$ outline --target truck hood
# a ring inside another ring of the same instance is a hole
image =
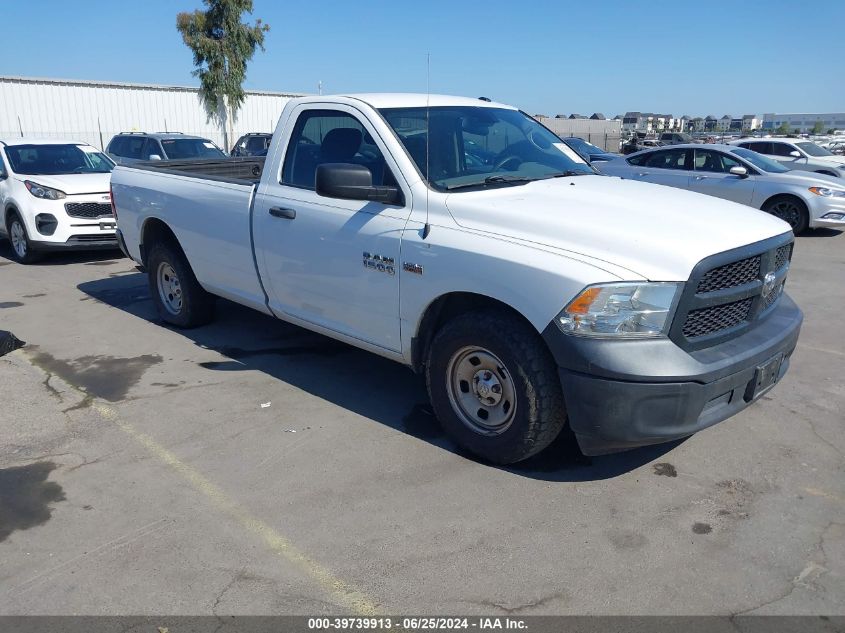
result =
[[[96,193],[109,193],[111,173],[95,173],[89,174],[43,175],[31,175],[15,174],[16,178],[22,182],[25,180],[62,191],[68,195],[74,195]]]
[[[743,205],[669,187],[605,176],[580,176],[536,181],[523,185],[451,194],[446,197],[446,204],[457,224],[466,228],[518,239],[596,260],[598,268],[604,262],[627,269],[640,277],[656,281],[685,281],[696,264],[705,257],[791,231],[789,225],[771,215]]]

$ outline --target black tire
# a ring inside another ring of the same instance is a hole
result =
[[[798,235],[806,231],[809,225],[809,216],[807,206],[803,201],[796,197],[787,195],[773,197],[763,205],[762,210],[775,216],[789,223],[795,235]]]
[[[214,318],[215,297],[204,290],[198,282],[181,248],[169,241],[162,241],[153,245],[147,259],[149,286],[153,302],[161,319],[166,322],[180,328],[191,328],[207,324]],[[175,282],[175,292],[173,287],[166,284]]]
[[[446,323],[436,334],[429,348],[426,369],[426,380],[433,409],[446,433],[458,444],[476,455],[496,464],[510,464],[529,458],[549,445],[565,426],[566,416],[563,396],[555,363],[539,335],[526,323],[516,316],[505,311],[493,310],[463,314]],[[478,427],[492,421],[490,416],[509,416],[509,422],[503,422],[496,430]],[[471,380],[459,380],[462,366],[470,370],[481,367]],[[489,408],[482,403],[482,388],[488,396],[498,395],[499,401]],[[483,388],[479,382],[492,379],[494,391],[498,382],[499,390],[491,393],[489,383]],[[485,364],[491,360],[499,367],[486,372]],[[489,415],[482,420],[477,415],[483,410],[489,410]],[[508,398],[514,399],[511,408],[505,406]],[[466,413],[476,407],[477,413]]]
[[[36,262],[42,258],[42,254],[33,250],[26,227],[24,223],[16,211],[11,211],[7,217],[6,232],[11,247],[12,257],[17,263],[24,264],[31,264]],[[21,236],[23,240],[19,237],[16,246],[16,241],[13,237],[13,230],[17,236]],[[22,254],[18,249],[22,249]]]

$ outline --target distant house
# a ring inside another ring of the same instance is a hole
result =
[[[558,114],[553,118],[560,119],[564,119],[568,118],[567,115],[563,114]]]
[[[704,124],[704,131],[711,132],[716,130],[718,120],[713,115],[709,115],[705,117]]]
[[[729,131],[731,127],[732,117],[726,114],[717,121],[716,126],[716,130],[723,133]]]
[[[606,120],[606,117],[601,113],[593,113],[589,118],[592,120]]]
[[[586,117],[582,115],[574,113],[572,114],[570,114],[569,119],[585,119]]]
[[[742,116],[742,120],[741,127],[742,131],[747,133],[755,130],[761,128],[762,124],[762,120],[758,118],[753,114],[747,114]]]

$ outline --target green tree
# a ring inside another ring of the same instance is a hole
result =
[[[196,69],[192,74],[200,79],[200,97],[210,119],[216,119],[224,128],[226,149],[230,149],[233,142],[233,124],[245,97],[242,85],[245,78],[247,62],[253,58],[256,48],[264,49],[264,37],[270,27],[259,19],[252,25],[241,22],[241,18],[244,13],[252,14],[253,0],[202,0],[208,10],[196,10],[192,13],[182,12],[177,15],[177,29],[182,36],[184,42],[192,51]]]
[[[824,127],[822,121],[818,120],[814,123],[814,125],[812,129],[812,133],[816,135],[822,134]]]
[[[777,129],[776,131],[781,134],[786,135],[791,133],[791,128],[788,122],[784,120],[781,124]]]

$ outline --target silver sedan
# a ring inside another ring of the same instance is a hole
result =
[[[845,183],[839,178],[802,171],[791,171],[778,162],[750,150],[730,145],[697,145],[689,144],[643,151],[597,165],[602,173],[690,190],[737,202],[763,210],[788,222],[796,234],[810,228],[827,227],[845,229]]]

